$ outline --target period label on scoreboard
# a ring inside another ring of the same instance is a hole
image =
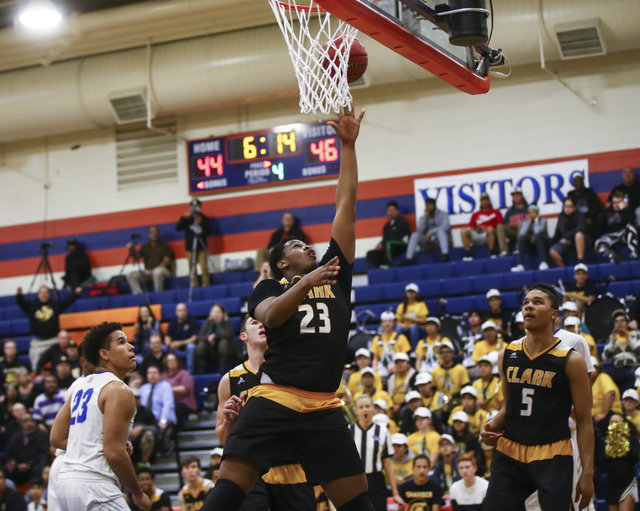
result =
[[[340,140],[333,128],[323,122],[312,124],[294,124],[258,131],[228,135],[223,137],[188,141],[189,192],[193,195],[239,189],[334,177],[339,173],[340,157]]]

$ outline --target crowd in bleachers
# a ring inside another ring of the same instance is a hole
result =
[[[638,390],[640,383],[640,300],[618,300],[638,293],[636,214],[640,198],[634,172],[623,170],[623,184],[612,191],[610,202],[601,213],[593,215],[593,194],[576,177],[565,215],[581,217],[564,221],[561,231],[550,237],[535,205],[527,204],[520,190],[514,189],[512,206],[496,225],[481,225],[497,219],[489,203],[467,229],[465,250],[456,257],[447,220],[430,200],[414,234],[409,233],[395,203],[390,203],[382,242],[367,257],[370,267],[368,285],[355,288],[355,312],[374,316],[373,324],[353,347],[354,364],[347,367],[341,394],[349,420],[357,422],[359,397],[370,396],[373,422],[385,426],[391,435],[390,457],[399,488],[407,484],[425,484],[423,471],[446,499],[455,500],[457,481],[486,488],[477,478],[489,479],[493,449],[479,440],[479,429],[502,405],[496,354],[509,342],[525,335],[520,305],[523,287],[539,280],[556,283],[564,300],[560,327],[585,336],[598,371],[593,377],[593,416],[597,434],[597,479],[611,467],[635,466],[636,449],[624,461],[607,455],[609,425],[628,424],[627,437],[634,438],[640,425]],[[200,288],[188,289],[189,283],[197,284],[195,276],[176,278],[147,266],[145,259],[164,267],[172,261],[168,254],[130,247],[143,266],[137,275],[120,284],[120,295],[87,298],[87,260],[77,241],[70,239],[66,283],[69,290],[53,294],[44,286],[34,295],[2,298],[0,334],[4,340],[0,372],[4,390],[0,400],[0,457],[7,486],[16,486],[38,508],[46,499],[47,469],[53,458],[47,432],[66,397],[65,391],[82,372],[78,346],[89,325],[74,320],[86,313],[112,310],[121,317],[128,310],[124,326],[135,348],[139,371],[127,381],[135,394],[138,409],[130,439],[134,447],[133,459],[143,467],[153,463],[155,455],[171,453],[176,432],[203,407],[199,390],[244,358],[238,335],[242,305],[259,279],[269,278],[264,249],[258,254],[255,270],[216,274]],[[216,481],[216,458],[204,475],[199,461],[187,457],[181,471],[193,491]],[[206,219],[195,206],[181,218],[182,228],[193,235]],[[283,214],[283,227],[273,233],[271,243],[300,230],[290,212]],[[607,289],[617,297],[602,312],[599,296]],[[143,469],[139,476],[152,489],[154,472]],[[438,262],[423,265],[433,248],[440,248]],[[208,275],[208,268],[197,255],[190,261]],[[150,232],[149,247],[160,246],[158,232]],[[600,484],[598,496],[604,498],[607,490]],[[578,264],[566,269],[562,265],[573,260]],[[619,279],[609,284],[609,274]]]
[[[373,406],[373,422],[385,425],[391,434],[393,449],[390,453],[399,487],[413,476],[413,462],[421,453],[430,467],[429,477],[439,485],[440,493],[448,499],[453,484],[462,478],[457,463],[461,456],[471,465],[468,470],[487,480],[490,476],[493,447],[484,444],[479,437],[480,428],[504,405],[497,365],[499,351],[512,341],[525,336],[521,308],[507,309],[502,306],[501,291],[492,288],[485,294],[486,306],[472,310],[452,329],[450,324],[444,333],[440,329],[447,316],[432,315],[429,307],[420,297],[420,287],[414,283],[405,284],[405,299],[394,308],[381,312],[379,330],[366,346],[362,337],[356,338],[355,363],[347,373],[341,396],[357,414],[361,395],[370,396]],[[637,329],[637,304],[632,308],[632,317],[621,302],[605,321],[611,328],[607,336],[595,337],[589,333],[589,303],[595,301],[598,291],[588,277],[589,267],[581,263],[574,267],[575,283],[562,287],[565,299],[557,327],[583,335],[589,346],[593,363],[598,369],[592,376],[593,403],[592,414],[598,439],[597,478],[606,473],[611,461],[605,454],[610,425],[625,420],[635,435],[640,424],[638,389],[640,382],[640,333]],[[468,476],[468,485],[475,484],[473,476]],[[601,485],[600,499],[606,497]]]

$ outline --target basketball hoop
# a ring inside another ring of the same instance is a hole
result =
[[[302,113],[317,113],[317,110],[327,115],[332,111],[336,113],[353,102],[347,79],[347,72],[350,47],[357,33],[357,29],[334,17],[314,3],[314,0],[307,0],[308,5],[298,5],[296,0],[268,0],[271,6],[286,42],[294,68],[300,91],[300,108]]]

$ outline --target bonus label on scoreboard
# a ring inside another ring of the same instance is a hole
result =
[[[331,127],[323,122],[312,124],[298,124],[276,127],[271,129],[230,135],[222,137],[188,141],[189,193],[193,195],[221,192],[231,190],[334,177],[339,173],[340,157],[340,140]]]

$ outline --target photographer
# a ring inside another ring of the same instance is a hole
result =
[[[149,227],[149,242],[141,246],[137,251],[132,240],[126,245],[136,259],[141,258],[144,262],[144,271],[137,269],[126,276],[133,294],[139,294],[143,292],[142,283],[143,281],[153,280],[156,291],[162,291],[164,287],[164,280],[170,276],[170,268],[173,262],[174,256],[172,249],[168,244],[160,239],[158,228],[155,226]]]
[[[201,211],[201,202],[197,199],[193,199],[190,204],[190,209],[181,217],[176,226],[176,231],[185,231],[185,245],[186,257],[189,263],[189,267],[193,288],[198,286],[197,272],[193,268],[194,259],[193,254],[194,244],[196,249],[195,262],[199,266],[202,273],[202,285],[205,287],[210,285],[210,277],[208,267],[207,237],[211,234],[211,229],[209,219]]]

